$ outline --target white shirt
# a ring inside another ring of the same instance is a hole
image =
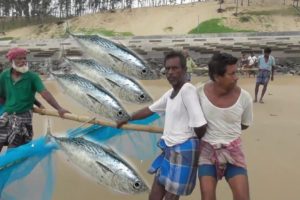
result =
[[[149,108],[152,112],[165,112],[165,119],[164,130],[162,138],[165,142],[167,146],[171,146],[185,142],[189,138],[196,136],[194,132],[193,128],[197,127],[201,127],[207,123],[204,117],[200,104],[196,89],[193,85],[189,83],[185,83],[180,90],[176,96],[172,100],[170,97],[173,89],[168,90],[162,97],[152,104]]]
[[[254,64],[257,60],[257,57],[255,56],[251,57],[253,56],[249,56],[248,58],[249,64],[250,66]]]
[[[250,94],[246,91],[242,89],[239,97],[235,104],[227,108],[220,108],[214,105],[207,97],[203,89],[204,85],[202,85],[198,90],[199,93],[201,106],[205,117],[207,121],[207,131],[201,140],[203,140],[213,145],[223,144],[227,145],[238,138],[239,138],[242,132],[241,128],[241,124],[248,126],[252,124],[253,118],[253,113],[252,109],[253,107],[252,98]]]

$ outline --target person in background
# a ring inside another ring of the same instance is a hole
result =
[[[271,53],[271,49],[268,47],[264,49],[264,54],[258,57],[258,67],[259,69],[258,74],[256,79],[255,94],[254,102],[256,103],[257,102],[257,98],[260,84],[261,85],[263,85],[263,87],[259,103],[264,103],[263,98],[267,89],[268,84],[271,77],[271,81],[275,80],[274,79],[274,69],[276,64],[275,61],[274,57],[270,55]]]
[[[239,63],[239,67],[241,71],[241,74],[244,75],[244,69],[246,69],[248,65],[248,60],[246,56],[246,53],[244,52],[242,52],[241,57]]]
[[[69,111],[60,106],[50,92],[45,87],[39,75],[29,70],[27,59],[27,50],[22,48],[13,48],[5,55],[11,64],[11,68],[5,69],[0,75],[0,103],[4,104],[4,112],[0,118],[0,152],[5,144],[10,148],[18,147],[31,141],[33,136],[32,119],[32,109],[34,103],[43,109],[43,105],[34,98],[37,91],[50,105],[56,109],[61,117]]]
[[[248,74],[250,78],[251,74],[253,74],[255,78],[256,72],[255,73],[254,69],[257,65],[257,58],[252,51],[248,57],[248,64],[247,69],[249,70],[248,73]]]
[[[184,55],[186,59],[186,63],[187,67],[186,77],[187,81],[191,81],[191,76],[193,72],[193,69],[197,68],[197,66],[191,57],[190,57],[188,49],[184,49],[183,52]]]

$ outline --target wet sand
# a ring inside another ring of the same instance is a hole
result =
[[[300,150],[299,140],[300,138],[299,117],[300,109],[300,95],[299,91],[300,77],[284,75],[275,77],[275,81],[270,83],[265,99],[265,104],[256,103],[254,106],[254,124],[242,135],[247,160],[251,194],[251,199],[258,200],[263,200],[270,199],[274,200],[291,199],[300,199],[299,184],[300,171],[298,170],[300,166],[300,162],[297,155]],[[85,199],[92,200],[96,199],[127,200],[136,200],[147,199],[147,194],[144,194],[135,196],[116,193],[96,183],[67,161],[63,153],[59,151],[55,153],[55,159],[56,181],[53,200],[77,200]],[[54,81],[45,81],[47,87],[59,102],[63,106],[75,114],[95,116],[93,114],[69,97],[62,93],[62,91]],[[144,86],[155,99],[168,90],[169,86],[165,80],[157,80],[155,81],[143,81]],[[67,130],[73,127],[79,127],[79,123],[51,117],[52,127],[53,134],[62,134]],[[150,186],[153,180],[152,176],[145,172],[152,161],[146,161],[142,162],[130,159],[136,168],[148,183]],[[34,127],[35,137],[37,137],[45,132],[47,117],[34,114]],[[218,199],[232,199],[230,190],[224,179],[218,184],[217,195]],[[241,78],[239,81],[240,86],[248,91],[253,95],[255,78]],[[197,186],[192,195],[180,199],[200,200],[199,184],[197,182]],[[206,77],[193,77],[193,83],[206,80]],[[130,111],[137,110],[143,106],[127,105]],[[47,108],[51,107],[45,103],[44,104]]]

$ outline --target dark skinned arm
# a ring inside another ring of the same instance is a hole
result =
[[[129,120],[124,120],[115,122],[117,123],[117,128],[119,128],[123,125],[127,123],[128,123],[128,121],[136,120],[141,119],[143,119],[153,114],[153,113],[148,107],[144,107],[146,108],[143,108],[140,110],[132,114],[132,115]]]
[[[204,135],[206,131],[207,125],[206,124],[204,125],[203,126],[194,128],[194,132],[195,132],[199,140],[201,140],[201,139]]]
[[[46,108],[42,105],[42,103],[41,102],[36,99],[35,98],[34,105],[35,105],[39,108],[44,109]]]
[[[276,66],[272,65],[271,76],[271,81],[275,80],[274,79],[274,73],[275,67]]]
[[[249,126],[248,126],[241,124],[241,128],[242,130],[246,130]]]
[[[49,91],[45,89],[44,91],[40,92],[41,96],[54,108],[57,110],[61,118],[66,113],[70,113],[69,111],[65,109],[60,106],[52,95]]]

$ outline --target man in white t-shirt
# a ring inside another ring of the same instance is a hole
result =
[[[257,65],[257,58],[252,51],[248,57],[248,64],[247,69],[249,69],[248,74],[250,78],[251,73],[252,74],[253,74],[255,78],[255,74],[256,74],[254,70],[253,70]]]
[[[250,200],[247,172],[245,158],[241,146],[241,137],[242,130],[246,129],[252,122],[253,118],[252,103],[252,99],[249,93],[237,86],[237,58],[225,53],[219,53],[214,55],[209,63],[209,74],[211,81],[199,87],[198,91],[201,105],[204,115],[207,121],[207,130],[201,141],[198,175],[200,182],[200,187],[202,200],[216,200],[216,189],[217,183],[224,175],[233,193],[233,199],[240,200]]]
[[[182,195],[187,195],[191,194],[195,186],[197,174],[197,170],[199,155],[199,140],[205,132],[206,128],[206,121],[203,115],[196,89],[193,85],[187,82],[186,77],[186,60],[182,53],[178,52],[171,52],[165,56],[164,64],[166,71],[166,75],[167,79],[173,88],[169,90],[158,100],[151,105],[138,111],[131,116],[131,120],[143,119],[151,115],[155,112],[165,112],[165,118],[164,131],[158,145],[162,150],[162,154],[155,159],[148,172],[155,175],[155,177],[149,197],[150,200],[177,200]],[[126,121],[117,122],[117,127],[121,127]]]
[[[248,58],[248,64],[250,68],[255,67],[257,63],[257,58],[252,51]]]

